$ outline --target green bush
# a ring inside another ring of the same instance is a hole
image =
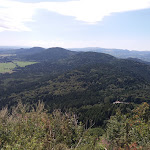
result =
[[[133,149],[142,150],[140,149],[148,150],[150,146],[150,108],[149,104],[145,103],[143,103],[133,110],[131,114],[125,114],[127,115],[120,114],[122,113],[118,111],[115,116],[111,116],[110,120],[108,121],[106,135],[107,141],[108,141],[111,148],[120,149]]]
[[[59,110],[55,110],[52,114],[48,114],[44,108],[44,104],[39,102],[39,104],[34,108],[30,108],[26,106],[24,106],[20,103],[17,107],[14,107],[10,114],[7,108],[4,108],[4,109],[0,111],[0,149],[3,150],[48,150],[55,149],[53,150],[81,149],[85,150],[88,149],[97,149],[96,142],[96,138],[98,138],[91,135],[91,130],[85,130],[83,124],[79,122],[78,121],[75,115],[70,113],[63,113]]]

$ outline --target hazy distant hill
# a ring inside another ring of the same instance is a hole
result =
[[[109,54],[119,58],[129,58],[129,57],[141,59],[141,60],[150,62],[150,51],[133,51],[135,50],[131,51],[122,49],[112,49],[100,48],[96,48],[92,47],[94,48],[90,47],[92,48],[74,48],[70,50],[79,51],[85,51],[83,52],[88,51],[99,52]]]
[[[82,52],[90,51],[104,53],[109,54],[116,57],[121,58],[135,58],[140,59],[144,61],[150,62],[150,51],[132,51],[121,49],[110,49],[94,47],[89,47],[87,48],[74,48],[70,49],[72,52],[73,54],[73,51]],[[43,57],[43,62],[45,57],[46,59],[46,55],[48,55],[47,57],[51,54],[53,50],[52,50],[53,48],[46,49],[41,47],[26,48],[12,47],[0,47],[0,54],[15,54],[19,57],[16,58],[26,59],[28,60],[30,59],[31,61],[33,57],[34,60],[40,60],[39,56]],[[55,51],[59,51],[56,49],[60,49],[56,47],[55,49]],[[55,55],[59,55],[59,52],[54,52],[58,54]],[[29,55],[28,59],[27,56],[27,55]],[[37,54],[40,53],[42,54]],[[53,53],[52,55],[54,55]]]
[[[102,53],[90,52],[81,52],[63,61],[67,64],[74,65],[84,65],[93,64],[106,63],[110,63],[118,59],[116,59],[116,58],[110,55]]]
[[[44,61],[49,61],[53,62],[51,61],[56,61],[60,59],[64,59],[75,54],[77,52],[73,52],[62,48],[57,47],[53,48],[45,49],[45,50],[35,54],[29,55],[26,59],[28,60],[41,61],[39,62]]]
[[[12,51],[17,55],[30,55],[34,54],[39,53],[45,50],[45,48],[39,47],[34,47],[30,48],[22,48]]]
[[[16,52],[16,50],[23,48],[23,47],[18,47],[18,46],[0,46],[0,54],[12,54],[13,53],[13,54]],[[24,48],[25,48],[25,47]]]
[[[15,52],[16,53],[16,57],[17,59],[21,59],[27,61],[33,61],[42,62],[51,61],[51,62],[66,58],[76,53],[77,52],[73,52],[62,48],[57,47],[46,49],[39,47],[32,47],[34,48],[26,49],[20,49]]]

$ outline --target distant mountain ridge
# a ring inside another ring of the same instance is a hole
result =
[[[123,59],[130,58],[134,58],[141,59],[143,61],[150,62],[150,51],[138,51],[134,50],[118,49],[105,48],[93,47],[88,47],[86,48],[71,48],[65,49],[73,52],[71,53],[78,52],[90,52],[88,51],[95,52],[109,54],[115,57],[120,58],[125,58]],[[42,57],[45,57],[43,53],[42,55],[42,51],[46,55],[48,54],[49,56],[48,52],[45,51],[47,50],[51,50],[52,53],[52,49],[64,49],[59,47],[46,48],[38,47],[26,48],[4,47],[0,47],[0,54],[2,53],[11,54],[15,54],[20,56],[18,57],[24,58],[20,55],[29,55],[37,54],[37,56],[33,56],[36,58],[34,59],[40,59],[37,57],[39,57],[37,53],[40,53],[41,51]],[[31,59],[32,55],[31,57],[29,56]]]
[[[89,47],[87,48],[70,48],[70,50],[77,51],[84,51],[84,52],[88,51],[99,52],[109,54],[116,57],[121,58],[136,58],[141,59],[141,60],[150,62],[150,51],[137,51],[133,50],[133,51],[122,49],[115,49],[103,48],[93,47]]]
[[[60,59],[64,59],[77,53],[75,52],[73,52],[69,50],[67,50],[63,48],[57,47],[53,47],[55,48],[43,49],[42,50],[32,54],[28,55],[26,59],[29,60],[37,61],[41,62],[42,61],[52,61],[50,62],[56,61]]]
[[[6,52],[9,54],[15,54],[16,59],[22,60],[25,61],[35,61],[40,62],[45,61],[43,62],[50,61],[55,61],[59,59],[63,59],[75,54],[77,53],[75,52],[58,47],[54,47],[46,49],[41,47],[33,47],[31,48],[24,48],[8,51]]]

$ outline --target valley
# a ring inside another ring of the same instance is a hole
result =
[[[24,105],[32,107],[40,101],[45,104],[45,109],[50,113],[56,110],[60,110],[64,113],[67,112],[76,114],[78,117],[78,121],[86,125],[86,128],[90,128],[92,123],[93,130],[97,128],[101,131],[100,136],[104,132],[112,116],[114,116],[119,109],[120,115],[131,115],[136,108],[142,106],[143,103],[147,103],[148,108],[150,103],[150,65],[145,63],[130,59],[125,59],[117,58],[108,54],[93,52],[86,52],[72,51],[57,47],[47,49],[36,47],[29,49],[12,50],[13,56],[8,55],[4,58],[11,62],[0,63],[1,74],[0,75],[0,107],[1,109],[7,106],[10,110],[21,102]],[[114,104],[117,100],[121,103]]]

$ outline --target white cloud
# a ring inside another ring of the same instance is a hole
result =
[[[150,0],[78,0],[80,1],[61,2],[42,2],[38,4],[41,8],[45,9],[59,13],[63,15],[72,16],[76,18],[76,20],[84,21],[88,23],[95,23],[102,20],[104,17],[110,15],[111,13],[129,11],[142,9],[149,8],[150,6]]]
[[[31,30],[27,27],[26,27],[24,23],[26,22],[33,21],[32,17],[33,17],[34,14],[36,9],[34,5],[34,4],[27,3],[23,3],[15,1],[5,0],[0,0],[0,31],[6,31],[4,30],[15,31],[29,31]]]
[[[83,21],[87,23],[94,24],[100,21],[106,16],[110,15],[114,13],[137,10],[143,9],[150,8],[150,0],[77,0],[65,2],[49,2],[29,3],[25,3],[17,1],[11,0],[0,0],[0,31],[10,30],[11,31],[30,31],[30,27],[29,29],[25,24],[25,22],[28,22],[33,21],[33,17],[37,9],[44,9],[46,10],[55,12],[60,14],[63,15],[75,17],[76,20]]]

